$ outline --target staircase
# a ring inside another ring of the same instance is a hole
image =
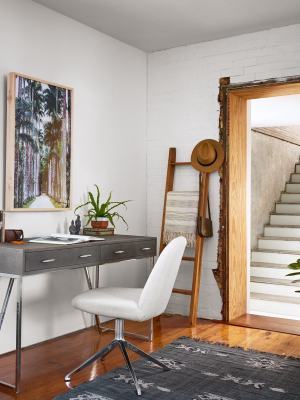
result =
[[[281,193],[280,201],[275,204],[275,213],[270,214],[270,223],[264,227],[264,235],[258,236],[258,247],[252,250],[250,281],[250,312],[254,314],[266,315],[300,320],[300,293],[295,293],[295,290],[300,290],[300,283],[292,284],[292,277],[286,277],[286,274],[293,271],[286,266],[300,258],[300,164],[295,164],[295,172],[291,174],[290,181],[286,183],[285,191]]]

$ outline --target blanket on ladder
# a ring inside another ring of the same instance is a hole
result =
[[[166,210],[163,240],[164,244],[168,244],[170,241],[179,236],[184,236],[187,240],[187,247],[195,247],[196,243],[196,235],[198,211],[199,191],[171,191],[167,193]]]

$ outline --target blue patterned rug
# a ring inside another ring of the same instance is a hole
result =
[[[190,400],[256,400],[269,399],[300,400],[300,359],[285,358],[255,351],[245,351],[241,348],[230,348],[225,346],[203,342],[196,339],[182,337],[151,354],[171,368],[171,371],[164,371],[155,364],[141,358],[133,363],[134,368],[142,390],[142,397],[137,395],[127,367],[120,367],[55,398],[55,400],[131,400],[135,399]]]

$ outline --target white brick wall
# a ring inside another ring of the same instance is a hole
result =
[[[148,55],[148,122],[147,145],[147,204],[148,216],[147,223],[148,235],[160,236],[160,232],[168,153],[169,147],[177,147],[177,161],[188,161],[192,150],[197,143],[205,138],[218,139],[219,134],[218,129],[219,107],[217,99],[218,94],[219,78],[229,76],[232,83],[271,78],[300,75],[300,24],[276,29],[155,52]],[[210,318],[220,319],[221,301],[218,289],[211,270],[217,267],[217,238],[219,211],[219,178],[217,173],[212,173],[210,187],[211,206],[214,229],[214,237],[206,240],[204,252],[200,291],[198,316]],[[177,167],[174,190],[196,190],[198,186],[198,173],[189,167]],[[173,294],[166,311],[188,315],[190,298],[181,295]],[[179,288],[191,288],[192,274],[192,263],[183,262],[175,286]]]

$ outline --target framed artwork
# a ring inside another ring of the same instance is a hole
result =
[[[73,118],[73,89],[71,88],[16,73],[8,73],[7,124],[6,159],[6,196],[5,207],[6,211],[58,211],[71,209],[72,177],[72,140]]]

